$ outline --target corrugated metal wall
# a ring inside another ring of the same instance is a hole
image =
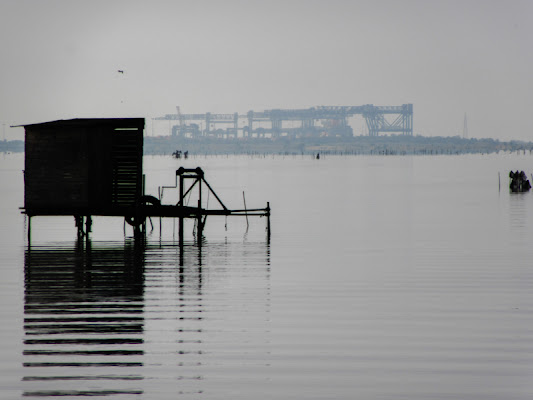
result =
[[[25,209],[38,208],[52,209],[68,207],[85,208],[89,207],[88,190],[88,158],[86,140],[87,136],[67,130],[58,131],[51,129],[26,129],[25,170]]]
[[[31,215],[121,215],[121,208],[135,206],[136,201],[142,193],[142,154],[144,119],[107,119],[105,120],[80,120],[60,121],[26,126],[25,157],[25,211]]]

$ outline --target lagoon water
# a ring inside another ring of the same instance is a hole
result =
[[[248,228],[244,218],[209,217],[200,247],[191,222],[186,225],[186,244],[180,251],[174,220],[156,221],[144,247],[134,243],[131,230],[120,219],[95,217],[90,241],[77,242],[72,217],[33,217],[31,245],[27,239],[27,222],[18,208],[23,205],[23,154],[0,155],[0,256],[0,399],[49,397],[139,399],[499,399],[531,399],[533,389],[533,193],[509,194],[507,176],[510,169],[533,172],[533,156],[521,154],[436,156],[326,156],[317,161],[309,156],[200,156],[178,161],[169,157],[144,157],[148,193],[157,195],[158,186],[174,185],[174,172],[179,166],[203,168],[209,183],[229,208],[243,208],[243,190],[248,208],[265,207],[268,200],[272,208],[272,237],[267,241],[265,218],[250,218]],[[171,203],[175,194],[167,190],[163,202]],[[205,200],[216,206],[214,197]]]

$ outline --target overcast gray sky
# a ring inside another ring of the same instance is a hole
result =
[[[11,125],[83,117],[144,117],[148,119],[170,113],[179,105],[183,113],[259,111],[272,108],[304,108],[321,105],[396,105],[414,103],[414,133],[430,136],[450,136],[462,134],[464,116],[467,112],[469,137],[533,140],[533,1],[510,0],[394,1],[285,0],[253,1],[149,1],[1,0],[0,5],[0,122]],[[7,139],[24,137],[22,129],[7,129]],[[161,129],[156,123],[155,134]]]

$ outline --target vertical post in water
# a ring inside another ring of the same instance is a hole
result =
[[[178,237],[180,249],[182,248],[184,242],[183,238],[184,232],[184,224],[183,217],[181,216],[177,219],[179,219],[178,224],[178,233],[179,239]]]
[[[31,245],[31,217],[32,216],[28,215],[28,231],[27,235],[28,241],[28,245]]]
[[[159,219],[159,223],[160,239],[161,241],[162,233],[162,217],[160,214]],[[161,187],[158,187],[158,198],[161,203]]]
[[[89,234],[92,230],[92,219],[90,215],[88,215],[87,217],[86,215],[85,226],[85,236],[87,241],[89,241]]]
[[[202,206],[202,177],[200,174],[197,179],[197,182],[199,186],[199,190],[198,211],[198,217],[197,215],[198,223],[197,221],[198,229],[198,233],[199,243],[201,246],[201,238],[203,233],[202,218],[202,212],[201,214]]]
[[[245,193],[243,190],[243,198],[245,213],[247,225],[247,230],[249,226],[249,224],[247,210],[246,202],[245,197]]]
[[[183,248],[184,223],[183,218],[183,211],[184,201],[183,197],[184,193],[184,179],[183,174],[180,174],[179,202],[178,205],[180,207],[179,226],[178,232],[179,238],[178,237],[180,248],[180,252],[182,252]]]
[[[201,201],[199,198],[198,202],[197,219],[197,234],[198,246],[201,247],[203,231],[202,220],[201,205]]]
[[[84,221],[84,217],[79,215],[75,215],[77,216],[74,216],[75,220],[75,225],[77,229],[77,235],[79,241],[84,235],[84,227],[83,229]]]
[[[203,175],[198,174],[198,176],[196,182],[198,183],[199,187],[198,191],[199,197],[199,208],[201,207],[202,199],[202,179]]]
[[[270,216],[270,205],[268,201],[267,203],[266,213],[267,219],[267,237],[269,241],[270,239],[271,233]]]

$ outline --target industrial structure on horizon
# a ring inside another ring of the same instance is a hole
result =
[[[257,112],[249,111],[245,114],[234,113],[228,114],[205,113],[201,114],[183,114],[177,106],[177,113],[155,118],[153,120],[164,120],[169,121],[169,127],[173,136],[192,137],[208,136],[223,137],[265,137],[274,138],[285,136],[293,138],[300,137],[318,137],[322,136],[349,137],[353,136],[353,130],[349,123],[348,119],[356,115],[360,115],[365,119],[369,136],[377,136],[381,133],[395,133],[409,136],[413,136],[413,104],[404,104],[400,106],[377,106],[368,104],[361,106],[321,106],[304,109],[274,109]],[[176,124],[170,125],[175,120]]]

